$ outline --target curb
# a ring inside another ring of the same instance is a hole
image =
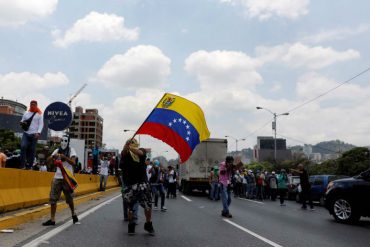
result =
[[[0,218],[0,230],[14,227],[45,215],[50,214],[50,205],[44,205],[33,209],[18,213],[16,213],[13,215]],[[90,200],[97,198],[103,195],[108,195],[121,190],[121,187],[117,187],[106,190],[105,192],[97,192],[90,194],[81,196],[74,198],[74,206],[78,205]],[[66,201],[61,201],[63,202],[58,202],[57,207],[57,212],[70,207],[64,202]]]

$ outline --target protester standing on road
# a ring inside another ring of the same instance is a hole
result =
[[[150,183],[151,187],[154,197],[154,210],[158,210],[158,200],[160,196],[161,202],[161,211],[165,211],[168,209],[164,206],[165,202],[165,194],[164,185],[163,185],[165,177],[164,176],[163,171],[160,166],[160,162],[158,160],[154,160],[153,162],[153,166],[149,172],[150,174]]]
[[[101,191],[105,191],[106,187],[106,185],[108,177],[109,162],[108,159],[107,154],[104,154],[103,156],[103,160],[101,160],[100,177],[100,185],[99,190]]]
[[[19,168],[26,169],[31,169],[33,165],[35,157],[36,148],[36,144],[41,134],[43,127],[44,123],[43,122],[43,118],[41,110],[38,108],[37,101],[33,100],[30,103],[30,108],[22,117],[20,124],[23,130],[24,130],[21,141],[21,153],[20,157],[21,167]]]
[[[217,200],[219,200],[219,175],[218,166],[215,166],[211,168],[210,176],[209,177],[209,181],[211,189],[210,192],[210,199],[214,201]]]
[[[227,156],[225,161],[220,164],[220,174],[219,179],[221,187],[221,197],[222,201],[223,209],[221,214],[223,217],[232,218],[232,216],[229,211],[229,207],[231,203],[231,190],[230,186],[232,170],[233,170],[233,166],[234,158],[231,156]]]
[[[49,159],[53,159],[57,167],[52,184],[50,194],[51,214],[51,218],[47,221],[43,223],[44,226],[55,225],[55,216],[57,208],[57,201],[59,200],[62,190],[65,197],[66,203],[69,205],[71,212],[74,225],[77,221],[78,223],[78,218],[75,212],[73,198],[73,189],[67,182],[64,176],[66,176],[66,171],[73,175],[73,166],[75,166],[76,153],[74,149],[69,146],[69,137],[65,135],[62,137],[60,147],[54,151]]]
[[[275,171],[272,171],[271,175],[268,177],[268,181],[269,191],[270,197],[272,201],[275,201],[277,196],[277,179],[275,173]]]
[[[166,198],[170,198],[168,197],[172,196],[172,198],[176,198],[176,190],[177,176],[176,172],[172,166],[168,166],[168,187],[167,194]]]
[[[299,164],[298,166],[298,170],[292,169],[291,170],[295,172],[299,173],[300,179],[300,183],[302,191],[301,193],[302,205],[302,209],[307,209],[307,205],[306,204],[307,200],[309,201],[310,209],[313,210],[314,210],[314,208],[311,196],[311,186],[309,182],[309,177],[308,173],[304,167],[303,164]]]
[[[287,176],[285,169],[281,169],[280,174],[277,175],[278,186],[278,190],[280,202],[280,206],[285,206],[284,202],[287,190],[288,177]]]
[[[147,179],[145,160],[146,158],[146,150],[142,148],[139,148],[139,144],[136,139],[132,138],[126,142],[121,154],[122,156],[122,173],[123,181],[125,185],[124,190],[124,200],[126,200],[128,204],[128,218],[129,222],[128,227],[128,235],[135,235],[135,227],[136,225],[133,218],[134,207],[137,202],[143,207],[145,213],[146,221],[144,228],[149,234],[154,235],[154,231],[151,219],[152,213],[152,200],[150,186]]]

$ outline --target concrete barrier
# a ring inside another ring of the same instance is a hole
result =
[[[50,186],[55,173],[7,168],[0,168],[0,213],[38,205],[46,203],[49,201]],[[75,191],[75,195],[80,195],[98,191],[99,187],[99,175],[76,174],[76,178],[78,182],[78,187]],[[107,183],[107,188],[117,187],[118,183],[117,179],[109,175]]]

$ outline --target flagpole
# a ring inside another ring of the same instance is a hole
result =
[[[162,97],[156,105],[152,110],[150,113],[140,126],[136,131],[131,139],[131,140],[136,136],[138,131],[143,125],[151,115],[157,107],[157,106],[164,98],[167,93],[164,93],[164,95]]]

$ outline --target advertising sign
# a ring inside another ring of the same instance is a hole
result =
[[[64,130],[69,127],[72,121],[72,113],[70,107],[66,104],[62,102],[54,102],[47,106],[44,113],[44,119],[48,120],[49,124],[48,123],[48,128],[55,131],[60,131]]]

